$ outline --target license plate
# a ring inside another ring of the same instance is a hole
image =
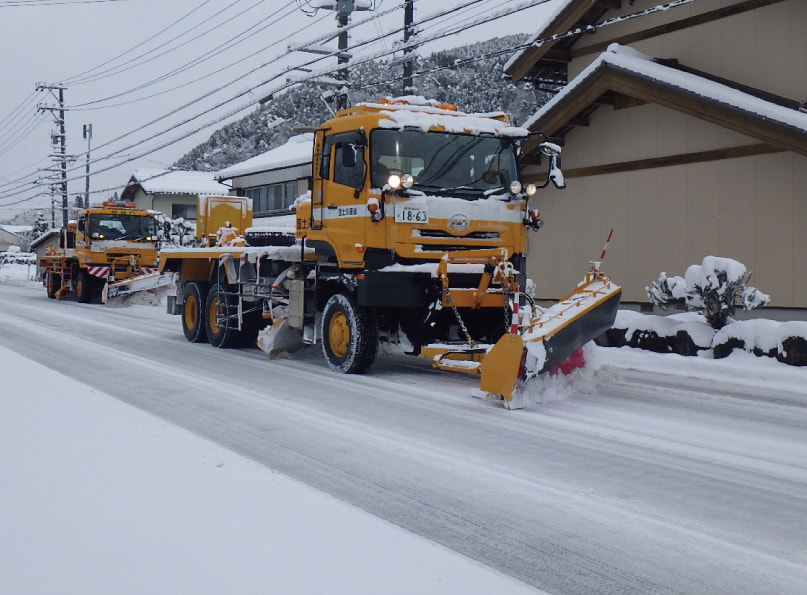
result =
[[[397,205],[395,211],[395,221],[401,223],[428,223],[429,219],[428,214],[428,210],[424,207],[407,206],[403,205]]]

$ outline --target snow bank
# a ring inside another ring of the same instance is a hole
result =
[[[764,319],[733,321],[718,331],[711,328],[702,315],[694,312],[667,316],[648,315],[620,309],[612,328],[596,341],[601,345],[616,347],[628,346],[661,353],[672,353],[720,358],[728,356],[735,350],[744,350],[759,356],[775,357],[781,362],[799,366],[807,365],[807,322],[797,321],[782,322]]]

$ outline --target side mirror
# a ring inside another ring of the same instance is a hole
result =
[[[565,180],[561,168],[561,147],[548,141],[540,143],[539,148],[541,153],[549,157],[550,161],[546,181],[541,187],[546,187],[550,181],[559,189],[566,188]]]

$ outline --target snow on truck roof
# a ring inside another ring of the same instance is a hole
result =
[[[488,135],[512,137],[525,137],[530,133],[526,128],[511,126],[507,121],[507,116],[502,112],[479,113],[471,114],[458,111],[455,106],[417,96],[406,96],[393,99],[387,98],[375,103],[361,103],[345,111],[345,115],[371,112],[375,112],[382,116],[378,123],[378,127],[392,129],[416,128],[426,132],[432,129],[441,128],[447,132],[480,135]]]

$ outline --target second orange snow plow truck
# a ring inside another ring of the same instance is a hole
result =
[[[135,277],[145,273],[157,273],[158,249],[157,223],[153,212],[138,209],[134,202],[106,201],[99,205],[90,207],[79,212],[77,220],[68,224],[67,228],[62,229],[58,248],[54,248],[40,258],[39,266],[44,269],[44,278],[48,297],[55,298],[74,291],[79,302],[89,302],[96,295],[100,295],[107,284]]]
[[[296,207],[296,229],[286,235],[247,229],[246,245],[161,251],[160,272],[175,272],[178,296],[169,302],[169,313],[180,314],[186,339],[222,347],[255,342],[268,353],[293,349],[295,345],[319,343],[330,368],[345,373],[363,373],[371,367],[382,343],[432,360],[437,368],[480,374],[482,389],[510,400],[519,381],[549,370],[613,324],[621,290],[594,266],[580,285],[560,303],[542,311],[519,288],[524,279],[526,231],[542,224],[529,202],[537,187],[519,182],[518,148],[529,132],[509,125],[505,114],[467,115],[452,106],[412,98],[359,105],[339,112],[315,131],[311,191]],[[563,186],[556,145],[546,142],[540,145],[550,164],[547,180]]]

